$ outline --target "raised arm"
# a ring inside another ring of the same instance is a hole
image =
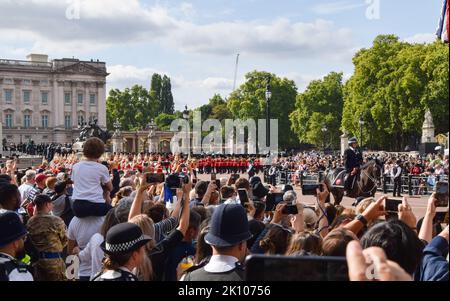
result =
[[[208,206],[210,201],[211,195],[212,193],[217,187],[214,182],[211,181],[208,186],[207,190],[203,198],[202,199],[202,203],[205,205],[203,206]]]
[[[184,235],[185,235],[189,226],[190,209],[189,204],[189,193],[192,188],[192,185],[190,181],[189,183],[184,185],[183,188],[183,199],[182,197],[183,206],[179,225],[177,229],[178,230]]]
[[[326,199],[327,201],[329,194],[329,193],[327,185],[323,184],[322,183],[323,191],[320,191],[320,189],[317,189],[317,204],[319,211],[319,218],[318,229],[319,233],[318,233],[323,239],[328,233],[328,226],[329,228],[328,219],[326,215],[325,206]]]
[[[436,214],[436,206],[435,208],[436,195],[434,192],[430,197],[428,201],[427,211],[426,211],[422,224],[419,234],[419,239],[421,239],[430,243],[433,237],[432,238],[433,225],[433,221]]]
[[[363,213],[362,212],[362,217],[368,222],[374,221],[375,220],[379,217],[385,215],[385,213],[383,204],[384,200],[385,202],[386,196],[383,196],[375,202],[369,205]],[[343,227],[351,231],[356,235],[363,229],[365,225],[359,220],[355,219]]]
[[[143,174],[139,179],[139,187],[135,196],[134,200],[130,209],[128,220],[130,220],[134,217],[141,214],[142,212],[142,205],[144,200],[145,192],[151,185],[151,184],[146,182],[146,178]]]

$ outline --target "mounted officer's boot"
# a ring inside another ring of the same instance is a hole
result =
[[[351,174],[347,174],[344,179],[344,194],[345,196],[349,196],[351,192],[352,181],[352,177]]]

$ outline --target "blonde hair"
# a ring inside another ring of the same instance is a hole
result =
[[[144,214],[140,214],[132,218],[129,222],[138,225],[141,229],[144,235],[150,236],[152,239],[151,241],[147,243],[146,248],[148,251],[152,250],[155,246],[155,240],[154,242],[155,234],[155,229],[153,220],[151,218]]]
[[[367,198],[363,200],[356,206],[355,211],[355,215],[362,214],[367,208],[372,203],[376,201],[372,198]]]
[[[321,255],[321,249],[322,241],[321,237],[316,235],[309,232],[305,232],[297,234],[291,236],[286,254],[288,256],[296,255],[302,251],[310,253],[314,255]]]
[[[355,215],[355,210],[352,208],[345,208],[340,215]]]
[[[133,188],[130,186],[125,186],[127,187],[123,187],[117,192],[112,201],[112,207],[116,207],[122,198],[127,197],[131,195],[133,191]]]
[[[141,229],[144,235],[150,236],[153,239],[145,245],[146,251],[150,251],[155,247],[155,243],[154,239],[155,235],[154,224],[152,220],[146,215],[141,214],[134,217],[128,222],[138,225]],[[149,281],[153,280],[153,270],[151,261],[148,255],[146,254],[143,261],[137,268],[137,276],[140,280],[145,281]]]

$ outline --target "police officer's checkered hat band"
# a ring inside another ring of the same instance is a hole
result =
[[[106,235],[105,240],[100,246],[103,251],[107,254],[124,254],[138,249],[152,239],[151,237],[145,235],[142,231],[140,227],[134,224],[128,223],[122,223],[111,227]]]
[[[111,244],[106,242],[105,245],[107,251],[114,253],[121,253],[126,252],[130,250],[138,243],[145,240],[149,240],[144,236],[139,237],[139,238],[132,241],[127,242],[119,244]]]

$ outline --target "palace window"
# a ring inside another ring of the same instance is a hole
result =
[[[9,90],[4,90],[4,94],[5,102],[6,104],[10,104],[12,103],[13,95],[13,90],[7,89]]]
[[[25,104],[29,104],[31,100],[31,91],[25,90],[27,91],[23,91],[23,101]]]
[[[6,128],[12,128],[13,126],[13,115],[11,114],[6,114],[5,119],[5,124]]]

